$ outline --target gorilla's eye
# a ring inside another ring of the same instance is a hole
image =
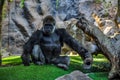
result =
[[[49,29],[52,30],[53,28],[54,27],[50,24],[45,24],[44,28],[45,30]]]

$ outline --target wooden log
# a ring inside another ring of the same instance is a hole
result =
[[[117,38],[117,40],[115,36],[115,38],[110,38],[104,35],[102,31],[97,27],[90,22],[82,16],[83,17],[80,17],[76,25],[78,28],[82,29],[85,33],[93,38],[97,44],[100,49],[102,50],[103,54],[104,55],[107,57],[111,64],[111,72],[110,70],[108,78],[113,80],[120,79],[120,37]],[[120,35],[119,33],[118,37],[119,35]]]

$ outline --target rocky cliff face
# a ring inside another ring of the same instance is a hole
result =
[[[19,7],[20,1],[21,0],[17,0],[12,2],[7,6],[9,6],[8,17],[3,21],[2,34],[2,44],[3,48],[7,48],[7,51],[11,52],[13,54],[21,54],[22,52],[22,46],[28,39],[35,30],[40,29],[41,29],[42,25],[42,21],[45,16],[49,14],[53,15],[56,20],[57,24],[56,23],[57,28],[67,28],[68,32],[74,37],[78,39],[79,40],[81,40],[81,35],[80,30],[78,31],[79,30],[75,27],[76,19],[80,17],[81,13],[82,14],[89,20],[94,23],[94,20],[92,16],[92,13],[100,13],[97,15],[105,14],[104,9],[103,11],[104,5],[103,7],[101,3],[97,3],[93,0],[56,0],[25,0],[24,5],[24,7],[22,8]],[[117,3],[114,3],[112,0],[111,3],[115,8]],[[110,0],[105,0],[108,1]]]

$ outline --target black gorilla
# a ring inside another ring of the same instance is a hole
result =
[[[92,62],[92,57],[90,53],[88,53],[88,51],[84,48],[83,48],[81,44],[80,44],[66,32],[66,30],[62,28],[58,29],[55,29],[55,21],[53,17],[49,15],[50,16],[45,17],[43,21],[43,28],[41,30],[37,30],[37,31],[33,33],[29,40],[27,41],[23,47],[24,50],[22,56],[21,56],[23,63],[25,66],[29,66],[30,64],[30,59],[32,59],[33,63],[38,65],[45,64],[55,64],[55,65],[64,69],[68,69],[68,66],[70,62],[70,58],[67,56],[60,56],[61,52],[61,48],[63,45],[63,43],[65,43],[74,50],[81,56],[84,61],[84,64],[88,66],[86,67],[90,67],[90,66]]]

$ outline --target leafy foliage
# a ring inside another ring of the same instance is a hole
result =
[[[59,1],[60,0],[56,0],[56,9],[58,9]]]
[[[20,5],[21,8],[25,7],[24,6],[24,1],[26,0],[21,0]]]
[[[97,4],[101,3],[101,0],[94,0],[96,4]]]
[[[2,18],[4,19],[6,17],[7,11],[7,5],[8,4],[4,3],[2,13]]]

